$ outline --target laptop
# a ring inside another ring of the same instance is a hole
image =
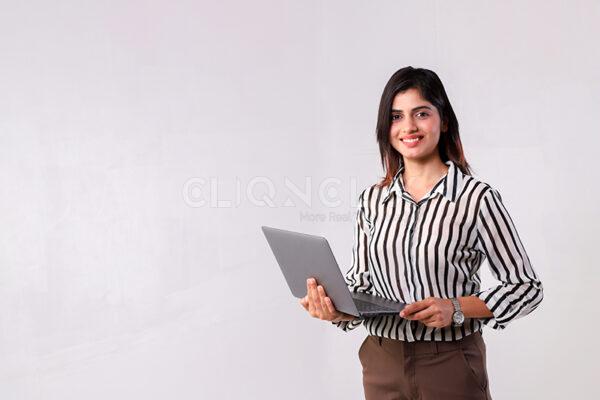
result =
[[[327,240],[323,237],[265,226],[261,226],[262,230],[292,293],[297,298],[303,298],[307,293],[306,282],[309,277],[314,277],[319,285],[323,286],[327,295],[331,298],[337,310],[357,317],[398,314],[404,308],[405,304],[367,293],[359,292],[355,293],[350,290],[340,270]]]

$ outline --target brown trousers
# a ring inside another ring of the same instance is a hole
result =
[[[359,358],[363,368],[363,383],[366,400],[470,400],[491,399],[486,368],[486,347],[480,332],[476,332],[460,340],[449,342],[424,341],[408,342],[368,335],[359,349]]]

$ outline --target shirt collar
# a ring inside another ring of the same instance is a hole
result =
[[[455,202],[461,192],[465,177],[461,170],[450,160],[444,162],[449,168],[445,177],[438,182],[434,188],[430,192],[432,196],[438,193],[442,195],[452,202]],[[405,193],[404,186],[402,179],[402,172],[404,169],[404,164],[401,157],[398,170],[393,179],[390,185],[385,188],[383,202],[385,203],[391,196],[391,194],[395,192],[401,196]]]

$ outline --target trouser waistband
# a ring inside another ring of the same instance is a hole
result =
[[[432,354],[456,350],[477,340],[482,340],[481,332],[477,331],[460,339],[453,341],[418,341],[410,342],[371,335],[371,339],[376,341],[380,346],[393,347],[402,347],[403,353],[416,355],[423,354]]]

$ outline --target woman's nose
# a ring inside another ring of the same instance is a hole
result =
[[[404,120],[401,129],[404,134],[405,133],[413,132],[417,128],[415,123],[413,119],[409,117]]]

